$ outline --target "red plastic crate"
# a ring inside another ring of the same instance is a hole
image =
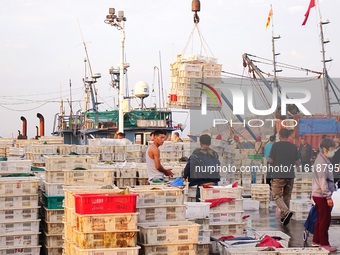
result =
[[[119,195],[113,194],[74,194],[75,202],[75,212],[81,214],[98,214],[121,213],[136,213],[136,198],[138,194]]]

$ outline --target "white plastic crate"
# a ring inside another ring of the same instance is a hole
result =
[[[113,214],[105,214],[87,215],[83,215],[75,213],[75,220],[76,222],[75,229],[82,232],[89,233],[105,231],[106,232],[121,231],[125,230],[128,231],[133,230],[137,230],[137,225],[138,213]]]
[[[131,187],[136,186],[137,184],[137,178],[116,178],[115,181],[116,186],[120,188]]]
[[[26,232],[34,233],[38,233],[39,231],[39,224],[40,220],[23,220],[21,221],[16,221],[4,222],[0,222],[0,234],[22,233],[28,233]]]
[[[64,183],[65,185],[76,186],[94,186],[99,185],[97,186],[112,185],[113,183],[113,170],[107,169],[109,170],[103,169],[92,169],[88,170],[65,170],[64,173],[65,179]]]
[[[63,155],[61,156],[45,156],[45,166],[46,170],[71,170],[77,168],[82,168],[89,169],[91,165],[91,164],[96,163],[97,159],[95,157],[91,156],[68,155]]]
[[[46,170],[45,173],[45,181],[49,183],[64,183],[65,178],[64,177],[64,172],[61,170],[57,170],[53,171],[51,170]]]
[[[14,208],[27,208],[38,207],[38,195],[24,195],[26,196],[21,195],[13,196],[14,195],[10,195],[8,196],[0,196],[0,203],[5,209]]]
[[[38,219],[38,214],[39,208],[37,207],[35,208],[21,208],[5,209],[1,209],[0,207],[0,221],[27,220],[34,220]]]
[[[241,211],[235,212],[231,211],[229,212],[214,212],[209,214],[210,223],[242,223],[242,219],[243,211]]]
[[[34,246],[38,246],[39,244],[39,234],[41,233],[23,233],[17,234],[19,233],[14,233],[12,234],[0,235],[0,247],[19,247]]]
[[[217,206],[210,208],[210,212],[220,212],[237,211],[242,211],[243,209],[243,199],[235,199],[228,202],[223,203]]]
[[[184,216],[188,219],[201,218],[207,218],[209,217],[210,207],[211,203],[199,202],[185,202],[186,210],[186,216]]]
[[[176,206],[158,206],[150,207],[136,208],[139,213],[138,218],[138,222],[158,222],[177,221],[181,221],[185,220],[185,206],[180,205]]]
[[[143,244],[151,245],[155,245],[175,243],[198,243],[198,233],[199,225],[188,221],[178,221],[176,222],[167,222],[145,223],[139,223],[138,226],[140,231],[138,235],[138,241]]]
[[[142,245],[141,253],[139,254],[144,255],[184,255],[182,254],[189,255],[196,255],[196,253],[197,245],[192,243],[188,244],[181,244],[171,243],[173,244],[159,245]]]
[[[119,248],[103,249],[81,249],[77,247],[74,245],[73,255],[138,255],[141,247],[140,246],[123,248]]]
[[[200,187],[200,195],[202,200],[220,198],[232,198],[241,199],[242,197],[242,192],[243,188],[241,187],[234,187],[236,188],[228,187],[216,186],[212,186],[212,188],[203,188],[201,185]]]
[[[49,234],[45,232],[43,234],[43,239],[42,239],[44,244],[49,247],[62,247],[64,243],[63,237],[62,233],[56,234]]]
[[[303,199],[305,200],[290,200],[290,204],[289,208],[291,211],[295,211],[299,212],[304,211],[308,211],[310,210],[313,203],[312,200],[308,199]]]
[[[295,220],[296,221],[305,221],[307,219],[309,212],[310,211],[292,211],[293,213],[293,215],[291,219]]]
[[[49,209],[44,206],[42,208],[42,217],[45,221],[55,223],[61,223],[63,222],[64,214],[64,210],[62,209]]]
[[[209,255],[210,253],[210,239],[209,242],[201,242],[197,244],[197,246],[196,255]]]
[[[243,202],[243,210],[248,211],[246,210],[253,211],[257,211],[259,210],[260,202],[256,200],[250,199],[244,199]]]
[[[59,234],[63,232],[64,228],[64,223],[57,223],[42,221],[42,228],[44,231],[45,232],[51,235],[55,234]]]
[[[245,247],[231,248],[223,247],[221,248],[225,251],[224,252],[223,254],[228,255],[277,255],[278,253],[278,251],[274,248],[273,248],[269,250],[268,249],[267,247]]]
[[[302,192],[304,191],[300,192],[299,191],[293,192],[291,194],[291,199],[294,200],[309,199],[311,199],[311,190],[308,192]]]
[[[118,168],[119,169],[116,169],[118,179],[119,178],[136,178],[137,176],[137,168]]]
[[[278,248],[277,250],[279,255],[293,255],[297,254],[302,255],[309,255],[313,254],[314,255],[329,254],[329,251],[323,248],[317,247],[318,248],[309,247],[306,247],[302,248]]]
[[[40,254],[40,250],[41,246],[32,246],[32,247],[14,248],[0,248],[0,255],[34,255],[32,254],[36,255]]]
[[[198,232],[198,242],[201,243],[205,243],[210,242],[211,230],[202,230]]]
[[[43,181],[43,183],[42,190],[49,196],[59,196],[64,195],[63,186],[65,185],[62,183],[49,183],[45,181]]]
[[[0,164],[0,174],[21,173],[29,173],[31,170],[32,161],[30,160],[9,160],[7,161],[1,161]]]
[[[217,238],[221,237],[222,236],[231,235],[236,236],[240,236],[242,235],[245,228],[246,227],[244,223],[240,223],[236,224],[232,223],[225,224],[217,223],[210,223],[209,228],[212,230],[211,235]]]
[[[63,247],[62,246],[52,247],[51,247],[44,245],[42,247],[42,254],[55,255],[61,255],[63,251]]]
[[[203,218],[199,219],[189,219],[187,220],[195,223],[199,225],[199,231],[208,230],[209,230],[209,226],[210,220],[209,218]]]
[[[255,231],[254,234],[256,239],[260,239],[264,236],[266,235],[270,236],[274,236],[279,237],[282,239],[277,242],[280,242],[284,247],[288,247],[289,245],[290,236],[286,234],[281,231]]]
[[[137,198],[137,208],[140,207],[150,206],[169,205],[182,205],[183,203],[183,197],[182,190],[178,188],[168,187],[162,186],[164,187],[155,187],[148,185],[145,186],[132,188],[129,190],[134,193],[138,193],[139,195]]]
[[[2,177],[4,178],[0,178],[0,196],[5,195],[23,195],[38,194],[38,187],[39,179],[34,177]]]
[[[69,208],[65,206],[64,207],[64,219],[66,224],[70,226],[75,227],[77,224],[75,213],[75,208]],[[96,218],[93,219],[96,220]],[[93,224],[93,223],[94,222],[90,223]]]

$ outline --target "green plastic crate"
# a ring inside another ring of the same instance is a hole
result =
[[[248,157],[248,159],[257,160],[262,160],[263,156],[259,154],[249,154]]]
[[[51,209],[63,209],[63,204],[64,196],[49,196],[45,193],[43,193],[42,199],[42,203],[44,204],[46,208]]]

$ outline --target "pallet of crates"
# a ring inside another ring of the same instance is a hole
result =
[[[308,199],[303,199],[301,200],[290,200],[290,204],[289,208],[293,213],[292,219],[298,221],[305,221],[307,218],[310,210],[313,203],[312,200]]]
[[[203,255],[208,255],[210,251],[210,246],[211,244],[210,239],[211,231],[209,228],[209,221],[210,223],[209,217],[210,207],[211,203],[199,202],[185,202],[186,208],[186,219],[190,221],[199,225],[198,236],[198,242],[197,247],[196,254]]]
[[[112,190],[106,190],[106,193],[95,193],[99,190],[82,190],[79,192],[93,192],[80,194],[72,193],[73,199],[69,197],[73,204],[69,200],[67,203],[68,206],[74,206],[74,212],[71,218],[66,217],[65,224],[65,239],[64,254],[77,254],[81,255],[100,254],[109,255],[114,254],[118,255],[120,254],[137,255],[140,248],[136,245],[137,237],[137,231],[136,194],[119,194]]]
[[[256,200],[260,202],[259,207],[261,209],[269,209],[270,197],[270,188],[269,184],[252,184],[251,187],[251,196],[252,200]]]
[[[39,220],[38,215],[39,211],[38,202],[38,179],[34,177],[1,177],[0,182],[0,254],[19,254],[27,255],[40,253],[39,238]]]

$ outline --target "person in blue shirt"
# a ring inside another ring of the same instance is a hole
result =
[[[269,162],[268,164],[270,152],[273,145],[275,141],[276,137],[277,136],[273,135],[271,137],[270,135],[269,142],[265,145],[264,150],[264,154],[267,164],[267,169],[269,169]],[[270,185],[271,175],[270,177],[270,172],[267,171],[266,179],[266,183]]]

